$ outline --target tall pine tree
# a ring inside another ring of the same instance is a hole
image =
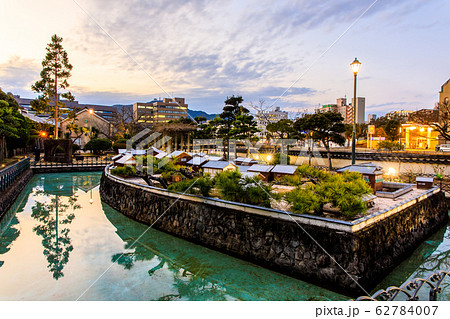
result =
[[[33,91],[40,94],[31,104],[33,110],[39,113],[44,113],[49,114],[55,119],[55,139],[58,139],[58,123],[62,115],[59,111],[64,105],[60,98],[61,97],[69,101],[73,101],[74,98],[70,92],[58,93],[58,89],[66,90],[69,86],[67,80],[71,75],[72,66],[69,62],[67,53],[62,46],[63,38],[58,36],[56,34],[51,37],[51,43],[48,44],[46,48],[46,55],[42,63],[43,68],[40,74],[41,79],[31,86]]]

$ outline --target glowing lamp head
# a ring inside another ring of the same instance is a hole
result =
[[[387,174],[391,176],[394,176],[396,174],[396,170],[394,168],[390,167],[389,169],[388,167],[388,170]]]
[[[46,138],[47,134],[45,131],[41,131],[40,134],[40,136],[44,138],[45,136]]]
[[[89,201],[90,204],[93,204],[93,200],[92,197]]]
[[[89,109],[89,114],[92,114],[90,115],[94,114],[94,110],[93,109]]]
[[[266,157],[268,159],[266,160],[270,162],[272,159],[272,157],[273,156],[269,155]]]
[[[356,57],[355,60],[351,63],[351,67],[352,71],[355,75],[360,71],[361,64],[357,59]]]

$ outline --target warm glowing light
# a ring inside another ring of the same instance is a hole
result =
[[[413,126],[414,127],[410,127],[410,130],[415,130],[417,128]]]
[[[265,158],[267,158],[267,161],[271,161],[272,160],[272,156],[270,155],[269,155]]]
[[[420,129],[421,133],[422,132],[426,129],[422,127]]]
[[[396,170],[395,169],[391,167],[392,168],[388,168],[388,170],[387,174],[392,176],[396,174]]]
[[[2,168],[5,167],[5,164],[2,164],[1,166]]]
[[[44,138],[45,137],[47,136],[47,132],[43,131],[41,131],[40,134],[40,136]]]
[[[357,59],[356,57],[355,59],[351,64],[351,68],[353,73],[356,75],[360,70],[361,63],[357,60]]]
[[[90,204],[93,204],[93,200],[92,197],[89,201]]]
[[[92,114],[90,115],[94,114],[94,110],[93,109],[89,109],[89,114]]]

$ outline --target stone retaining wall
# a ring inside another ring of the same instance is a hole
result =
[[[105,172],[102,177],[100,191],[102,200],[130,218],[191,241],[253,262],[351,296],[366,294],[392,269],[408,256],[424,239],[445,224],[448,219],[447,205],[442,192],[430,192],[427,196],[415,199],[416,203],[383,219],[355,231],[342,231],[330,224],[328,228],[326,223],[319,224],[291,218],[285,214],[270,214],[273,210],[254,207],[249,209],[248,205],[225,205],[221,202],[189,195],[177,196],[169,195],[166,191],[127,182],[110,175]]]
[[[14,202],[20,193],[31,179],[33,175],[33,171],[30,169],[28,169],[10,185],[8,186],[6,190],[0,193],[0,221],[4,215]]]

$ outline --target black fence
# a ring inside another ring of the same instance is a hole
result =
[[[371,296],[362,296],[357,298],[356,301],[399,301],[403,300],[410,301],[415,301],[419,300],[419,292],[422,290],[428,289],[427,299],[430,301],[436,301],[438,294],[442,292],[441,285],[445,278],[450,275],[450,271],[444,270],[433,274],[424,279],[422,278],[416,278],[403,284],[399,287],[392,286],[384,290],[380,290]]]
[[[30,158],[26,158],[0,171],[0,191],[3,191],[17,179],[22,173],[30,168]]]
[[[31,165],[32,168],[60,168],[65,167],[63,168],[72,167],[98,167],[105,166],[111,163],[111,159],[108,157],[86,157],[78,158],[74,157],[70,163],[66,163],[48,162],[42,160],[37,162],[32,162]]]

